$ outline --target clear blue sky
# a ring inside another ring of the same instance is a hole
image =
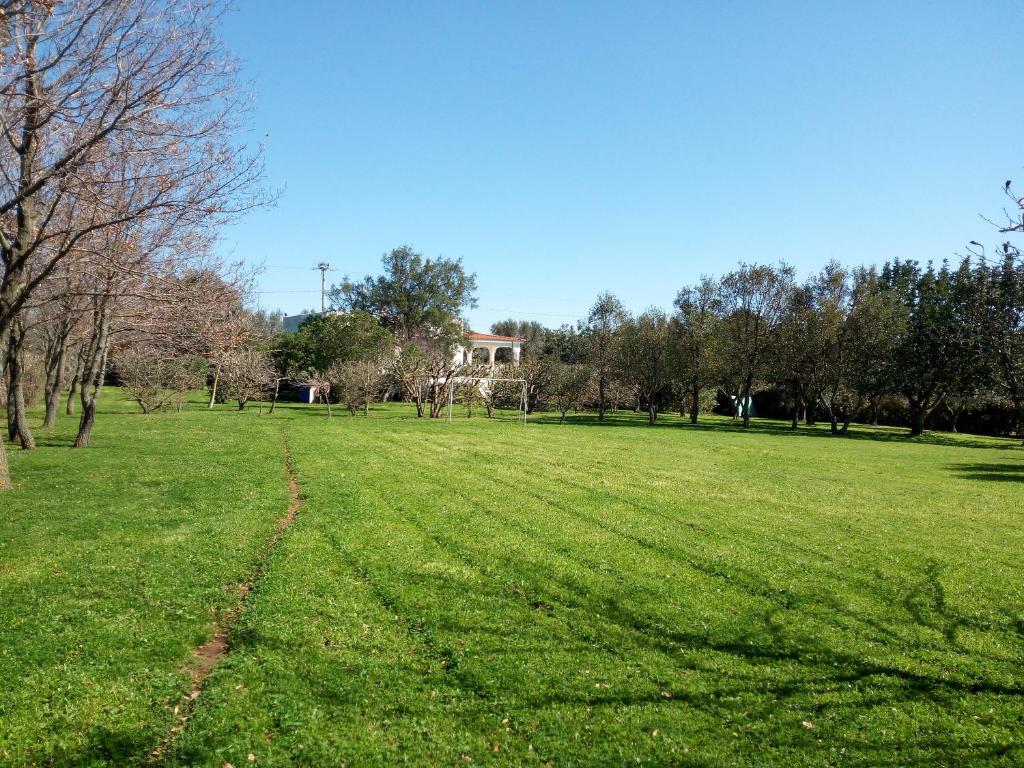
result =
[[[277,208],[252,215],[224,233],[223,251],[268,267],[261,279],[261,305],[290,312],[319,304],[317,262],[327,260],[338,268],[331,279],[377,273],[382,253],[406,242],[428,256],[460,257],[478,275],[480,307],[469,314],[477,331],[508,315],[559,325],[583,315],[599,290],[613,290],[631,310],[670,305],[678,289],[704,273],[722,273],[740,261],[790,261],[806,274],[833,258],[852,265],[900,257],[942,260],[974,239],[993,244],[998,238],[977,214],[999,214],[1003,179],[1024,177],[1020,47],[1024,8],[1019,2],[565,2],[383,2],[242,0],[223,30],[255,89],[254,135],[269,133],[269,184],[286,189]]]

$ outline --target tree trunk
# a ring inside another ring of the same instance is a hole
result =
[[[649,400],[648,407],[648,413],[649,425],[654,425],[656,421],[658,413],[656,405],[653,398]]]
[[[598,385],[599,383],[599,422],[603,422],[605,417],[605,391],[606,383],[603,376],[599,376]]]
[[[696,381],[692,383],[691,395],[692,399],[690,415],[690,424],[697,424],[699,415],[700,407],[699,401],[701,388],[699,384]]]
[[[279,394],[280,378],[275,378],[275,388],[272,399],[268,414],[273,414]]]
[[[96,412],[96,403],[101,391],[106,370],[110,328],[111,313],[105,299],[94,311],[93,316],[94,327],[84,365],[80,393],[82,412],[78,433],[73,444],[75,448],[87,447],[91,442],[91,433],[95,422]]]
[[[949,408],[951,415],[951,429],[953,433],[958,433],[958,421],[960,417],[965,409],[964,407],[960,407],[956,408]]]
[[[834,435],[838,435],[838,417],[836,405],[837,391],[834,389],[830,396],[828,403],[828,409],[830,428],[830,434]]]
[[[803,405],[802,388],[798,382],[794,382],[794,403],[791,424],[791,430],[796,431],[798,428],[800,416]]]
[[[914,400],[908,398],[911,420],[911,436],[919,436],[923,433],[927,416],[927,412],[922,401]]]
[[[0,491],[5,490],[9,490],[11,487],[10,475],[6,452],[2,435],[0,435]]]
[[[70,416],[74,415],[74,400],[80,377],[80,368],[77,367],[70,383],[66,401],[65,410],[66,415]]]
[[[330,400],[329,392],[327,392],[325,386],[322,385],[318,387],[319,395],[326,406],[327,414],[327,418],[332,418],[332,410]],[[321,382],[325,381],[321,378]]]
[[[95,421],[96,396],[89,397],[87,388],[83,387],[80,397],[82,404],[82,413],[79,430],[73,445],[76,448],[87,447],[91,442],[91,434]]]
[[[67,360],[68,346],[68,335],[60,332],[64,329],[58,329],[59,336],[47,350],[45,398],[45,414],[43,426],[49,428],[54,426],[64,386],[64,377]]]
[[[44,428],[50,428],[54,426],[56,422],[57,413],[60,405],[60,400],[63,393],[63,381],[56,386],[46,392],[45,414],[43,425]]]
[[[363,395],[364,397],[364,417],[368,418],[369,412],[370,393],[371,375],[370,362],[366,361],[366,372],[365,387]]]
[[[213,409],[215,405],[216,401],[218,387],[221,370],[221,365],[219,361],[215,364],[214,376],[211,388],[210,401],[209,399],[208,409]]]
[[[743,388],[741,404],[742,412],[743,427],[748,429],[751,423],[750,408],[750,395],[752,388],[752,380],[748,379]]]
[[[8,396],[7,409],[8,413],[9,439],[17,443],[25,450],[31,450],[36,447],[34,437],[28,424],[23,386],[24,368],[24,344],[26,332],[21,318],[15,318],[11,326],[7,354]]]

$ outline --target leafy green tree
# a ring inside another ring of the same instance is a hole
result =
[[[849,320],[849,335],[851,342],[849,353],[849,382],[859,399],[868,404],[867,421],[877,425],[881,401],[886,394],[896,391],[896,371],[895,366],[896,350],[904,334],[906,319],[902,303],[896,293],[882,288],[878,273],[874,268],[860,268],[853,273],[852,304]]]
[[[406,245],[390,252],[383,257],[384,273],[376,277],[368,276],[358,283],[347,280],[330,290],[332,305],[352,312],[362,311],[374,316],[396,339],[400,350],[392,359],[393,372],[409,398],[415,401],[418,416],[424,416],[424,400],[431,402],[430,417],[439,417],[447,394],[461,368],[456,351],[465,344],[460,317],[462,310],[476,306],[476,275],[466,273],[460,260],[424,258]]]
[[[574,326],[566,324],[556,329],[547,329],[543,354],[547,356],[554,356],[567,364],[581,365],[587,363],[587,337],[578,331]]]
[[[835,262],[830,262],[810,283],[812,309],[810,316],[810,331],[807,342],[812,352],[809,379],[812,389],[823,404],[828,415],[832,434],[839,434],[838,422],[843,420],[843,433],[848,431],[850,421],[861,407],[850,384],[854,339],[851,318],[855,296],[848,271]]]
[[[655,424],[660,408],[671,390],[672,380],[673,328],[665,311],[652,307],[634,319],[627,320],[621,327],[619,349],[621,369],[624,377],[634,382],[647,408],[649,424]]]
[[[718,376],[718,352],[716,343],[721,317],[720,285],[715,279],[704,276],[696,286],[681,289],[675,300],[675,349],[674,359],[680,383],[690,401],[690,422],[697,423],[701,407],[701,393],[707,387],[716,383]]]
[[[794,285],[794,269],[784,263],[778,266],[741,264],[738,269],[726,275],[721,282],[721,291],[723,319],[720,338],[723,354],[723,363],[736,389],[735,393],[741,410],[744,427],[750,426],[750,404],[755,384],[763,379],[770,369],[772,345],[776,340],[776,334],[788,306]]]
[[[550,395],[550,403],[560,414],[559,424],[563,423],[569,410],[577,410],[582,407],[587,391],[590,373],[586,366],[579,364],[565,363],[559,357],[550,356],[543,359],[548,364],[551,378]]]
[[[331,289],[330,295],[333,308],[352,312],[363,311],[375,317],[403,344],[437,334],[448,335],[452,325],[457,325],[462,312],[477,305],[475,293],[477,287],[475,274],[467,274],[460,259],[425,259],[408,246],[402,246],[385,255],[382,260],[384,271],[379,277],[368,276],[361,282],[344,281]]]
[[[522,349],[522,355],[529,357],[540,357],[544,352],[549,331],[538,321],[506,319],[492,324],[491,333],[498,335],[517,337],[526,339]]]
[[[988,310],[985,325],[985,345],[993,367],[992,383],[997,390],[1002,392],[1013,402],[1018,433],[1024,433],[1024,265],[1015,249],[1008,245],[1003,248],[1002,262],[987,272],[988,286],[986,293]]]
[[[628,316],[620,301],[612,293],[606,292],[599,295],[586,320],[581,326],[580,333],[584,341],[587,361],[593,372],[597,385],[599,422],[604,420],[607,403],[607,397],[610,381],[616,371],[618,360],[618,331]]]
[[[792,397],[792,410],[791,429],[797,429],[801,415],[806,413],[809,401],[812,411],[818,393],[817,367],[822,358],[822,346],[823,338],[818,309],[815,300],[815,291],[812,282],[794,287],[787,307],[776,334],[773,377]]]
[[[294,339],[294,354],[298,366],[313,373],[320,384],[318,388],[330,416],[330,401],[328,394],[331,373],[343,364],[354,361],[379,360],[383,354],[394,346],[393,337],[370,315],[360,310],[346,314],[330,314],[314,315],[304,321]]]
[[[911,435],[921,435],[928,418],[945,396],[963,389],[972,373],[967,368],[973,364],[971,357],[980,355],[980,329],[974,326],[979,313],[973,306],[979,297],[976,281],[968,266],[952,272],[945,264],[937,271],[930,265],[923,270],[915,261],[896,261],[885,265],[880,276],[883,287],[896,293],[901,303],[904,317],[904,332],[895,350],[893,372],[896,388],[906,398],[911,422]]]

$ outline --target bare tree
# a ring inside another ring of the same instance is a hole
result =
[[[92,235],[146,217],[169,217],[181,224],[222,220],[264,200],[252,192],[262,172],[260,153],[251,153],[235,142],[236,122],[246,106],[234,90],[234,66],[213,31],[223,8],[217,0],[102,0],[38,2],[13,2],[4,18],[0,70],[0,224],[0,337],[4,336],[37,288]],[[87,346],[93,357],[85,363],[83,387],[94,391],[102,377],[101,359],[109,330],[103,331],[106,309],[100,304],[90,308],[97,330]],[[0,459],[0,488],[9,486],[5,460]]]
[[[240,412],[250,400],[260,399],[269,392],[276,378],[276,372],[266,351],[256,348],[239,348],[231,351],[225,355],[222,364],[222,374],[224,393],[227,398],[235,401]]]
[[[113,352],[113,365],[122,386],[127,394],[138,403],[144,414],[150,414],[172,404],[180,408],[190,390],[199,386],[205,374],[205,361],[193,355],[179,354],[162,346],[147,344],[142,338]]]
[[[385,377],[385,372],[380,361],[368,358],[363,360],[355,360],[339,363],[330,370],[331,387],[336,396],[348,409],[353,416],[362,409],[364,416],[369,416],[369,407],[380,391]]]
[[[74,360],[73,349],[74,333],[80,326],[83,296],[72,289],[57,296],[46,307],[49,311],[41,322],[45,343],[45,414],[43,426],[48,428],[55,425],[60,399],[65,387],[69,367]]]

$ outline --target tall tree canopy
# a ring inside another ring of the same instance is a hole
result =
[[[517,320],[511,318],[491,324],[491,333],[499,335],[517,337],[526,339],[522,351],[524,356],[537,358],[543,354],[547,340],[548,331],[540,322],[528,320]]]
[[[382,256],[383,275],[367,276],[360,282],[345,280],[330,291],[332,307],[349,311],[364,311],[374,316],[403,343],[424,337],[450,336],[463,311],[477,305],[475,294],[477,287],[475,274],[466,272],[460,259],[426,259],[406,245]]]
[[[393,371],[408,395],[416,402],[418,415],[424,415],[424,399],[431,402],[430,416],[440,416],[440,401],[445,397],[457,371],[454,350],[463,344],[461,311],[476,306],[476,277],[464,269],[460,259],[426,259],[406,245],[392,251],[383,257],[384,274],[376,277],[368,276],[361,282],[346,280],[331,289],[332,306],[349,311],[363,311],[373,316],[394,335],[399,346],[399,352],[392,361]]]
[[[721,301],[720,286],[717,280],[704,276],[697,285],[680,290],[675,300],[676,313],[674,319],[676,328],[675,339],[676,348],[674,357],[677,373],[682,387],[690,399],[690,423],[697,423],[700,411],[701,391],[717,383],[718,361],[717,339],[721,316]]]
[[[597,386],[599,422],[604,420],[610,383],[618,362],[618,331],[628,315],[618,298],[608,291],[599,295],[587,318],[580,326],[580,333],[584,341],[587,361],[591,367]]]
[[[637,317],[627,320],[621,325],[619,347],[620,363],[623,377],[635,385],[646,405],[650,425],[655,423],[663,401],[668,394],[672,379],[673,325],[664,311],[657,308],[651,308]]]
[[[741,264],[738,269],[722,278],[723,343],[722,347],[735,378],[736,394],[741,408],[744,426],[750,426],[750,403],[755,384],[766,374],[771,358],[771,345],[774,335],[786,312],[794,285],[795,270],[784,263],[778,266]]]

